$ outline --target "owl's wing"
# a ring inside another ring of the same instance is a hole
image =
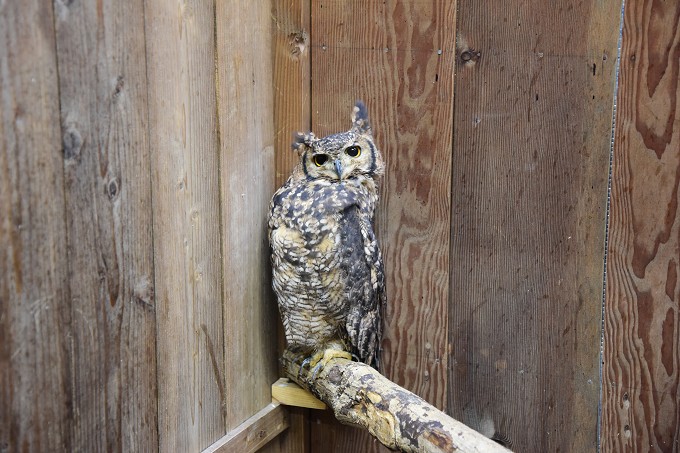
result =
[[[386,301],[383,263],[371,221],[371,216],[355,205],[346,209],[343,213],[340,224],[344,270],[347,275],[347,295],[350,302],[346,320],[346,332],[353,352],[361,361],[379,369],[380,363],[380,344],[382,336],[384,310]]]

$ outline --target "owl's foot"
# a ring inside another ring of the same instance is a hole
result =
[[[327,365],[329,361],[335,358],[343,358],[348,360],[352,360],[352,354],[344,350],[336,349],[329,348],[318,352],[311,357],[310,363],[313,367],[312,372],[312,380],[316,380],[316,376],[320,371],[323,368]]]

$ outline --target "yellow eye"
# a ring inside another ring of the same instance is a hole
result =
[[[358,157],[361,153],[361,148],[358,146],[351,146],[345,149],[345,153],[351,157]]]
[[[313,161],[316,166],[319,167],[325,164],[328,160],[328,155],[324,154],[318,154],[314,156],[313,157]]]

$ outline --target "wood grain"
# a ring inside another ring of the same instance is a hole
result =
[[[273,10],[274,22],[272,31],[274,36],[273,50],[274,58],[273,64],[274,76],[273,80],[275,139],[276,171],[275,183],[278,188],[284,183],[299,160],[297,154],[290,149],[294,132],[309,131],[311,126],[311,88],[310,31],[311,12],[310,0],[273,1]]]
[[[377,215],[377,227],[384,254],[388,301],[384,341],[385,373],[387,377],[442,409],[446,406],[447,382],[447,332],[449,293],[450,184],[456,4],[448,1],[366,2],[323,1],[312,3],[312,130],[319,136],[348,129],[350,108],[357,98],[366,102],[378,145],[386,160],[386,176],[382,184],[382,202]],[[369,438],[350,428],[312,422],[312,450],[321,440],[326,451],[371,451],[377,447]],[[324,439],[332,437],[334,441],[328,444]]]
[[[499,8],[496,2],[460,0],[459,11],[454,135],[451,275],[449,409],[453,416],[478,429],[490,424],[515,451],[594,451],[597,447],[600,340],[605,213],[612,116],[612,102],[621,1],[616,0],[572,2],[510,1]]]
[[[145,5],[149,110],[149,129],[152,160],[154,249],[155,255],[158,334],[157,338],[158,356],[159,442],[161,451],[200,451],[226,433],[228,405],[225,371],[220,222],[219,157],[215,64],[215,5],[213,1],[186,2],[182,1],[147,0]]]
[[[279,452],[284,453],[292,452],[299,453],[307,453],[311,451],[310,438],[311,434],[310,425],[310,414],[318,411],[300,407],[292,407],[288,406],[288,413],[290,426],[273,441],[269,444],[278,444]]]
[[[612,177],[604,350],[602,424],[602,451],[680,451],[680,296],[677,283],[680,245],[680,214],[678,210],[680,171],[680,5],[676,2],[626,0],[623,32]]]
[[[53,11],[42,2],[41,1],[5,2],[0,7],[0,451],[72,451],[71,421],[73,416],[68,336],[70,315],[64,208],[63,160],[59,120],[59,103]]]
[[[277,347],[276,320],[278,316],[270,281],[269,248],[266,231],[266,221],[269,203],[274,187],[275,166],[274,149],[272,73],[272,22],[270,1],[239,1],[228,4],[221,2],[216,3],[216,28],[218,107],[220,142],[220,184],[223,287],[226,382],[225,400],[227,430],[232,429],[271,402],[270,385],[277,380]]]
[[[202,453],[228,453],[232,452],[247,453],[252,453],[256,451],[260,451],[267,443],[271,441],[288,428],[289,424],[288,413],[287,409],[277,402],[272,402],[234,429],[229,432],[208,448]]]
[[[149,153],[146,122],[147,116],[143,7],[142,1],[125,2],[110,0],[97,3],[54,3],[64,155],[65,208],[71,313],[70,332],[73,397],[73,447],[74,451],[149,449],[157,449],[155,314],[150,202]]]

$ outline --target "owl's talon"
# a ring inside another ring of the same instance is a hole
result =
[[[318,373],[327,365],[330,360],[337,358],[343,358],[348,360],[352,360],[352,354],[346,351],[337,349],[327,349],[323,351],[320,351],[312,357],[312,363],[315,363],[314,367],[311,372],[311,379],[312,381],[316,380]]]
[[[313,357],[309,357],[305,359],[304,359],[301,364],[298,373],[298,381],[301,381],[302,379],[302,372],[305,366],[310,364],[311,360],[312,362]]]
[[[311,378],[310,382],[315,381],[317,376],[317,375],[323,367],[323,363],[320,361],[313,369],[311,374]]]

